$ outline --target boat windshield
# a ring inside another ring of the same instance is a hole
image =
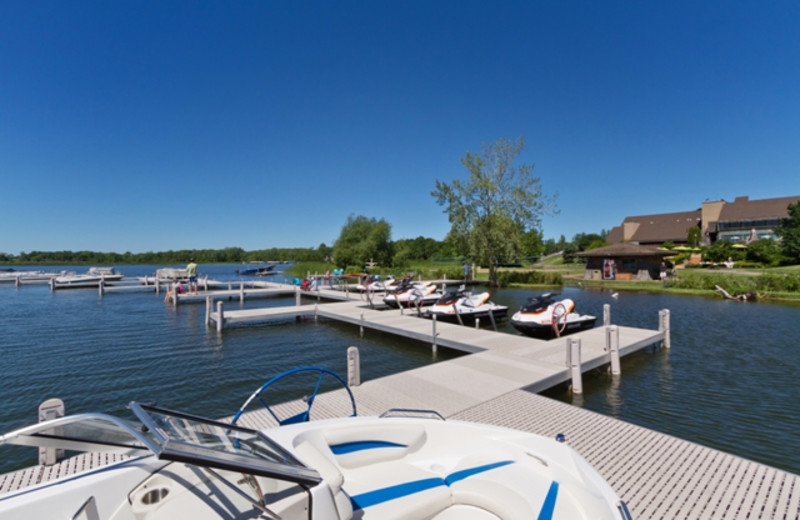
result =
[[[140,420],[141,425],[104,414],[83,414],[64,417],[40,423],[0,436],[0,444],[55,448],[83,452],[112,451],[129,453],[133,450],[155,454],[159,459],[185,462],[196,466],[223,469],[274,478],[311,486],[322,480],[315,470],[308,468],[261,432],[183,413],[133,402],[129,406]]]
[[[205,466],[282,479],[298,483],[312,485],[321,481],[319,473],[306,467],[289,453],[259,431],[165,409],[133,402],[130,407],[151,434],[149,448],[162,459],[180,461],[200,466]]]
[[[114,451],[149,450],[147,435],[133,424],[113,416],[102,414],[80,414],[60,418],[26,427],[7,434],[0,437],[0,444],[8,444],[39,447],[50,447],[78,451]]]

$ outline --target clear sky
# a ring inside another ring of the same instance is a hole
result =
[[[523,137],[526,144],[517,164],[535,164],[545,194],[557,194],[559,214],[542,219],[544,238],[599,232],[619,225],[626,216],[697,209],[705,199],[764,198],[800,195],[800,2],[792,1],[402,1],[47,1],[0,0],[0,252],[83,250],[133,252],[232,247],[255,248],[332,246],[349,214],[385,219],[392,227],[392,238],[445,237],[450,222],[431,194],[436,182],[468,177],[460,158],[497,139]]]

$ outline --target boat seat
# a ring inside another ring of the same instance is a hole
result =
[[[387,420],[384,424],[366,426],[357,429],[349,428],[332,428],[324,431],[325,442],[334,456],[337,464],[343,468],[354,468],[377,463],[401,459],[418,450],[423,446],[427,438],[425,428],[419,425],[397,424],[392,424]]]
[[[295,450],[299,458],[319,473],[330,489],[335,507],[340,520],[350,520],[353,516],[353,510],[350,498],[342,488],[344,481],[344,477],[330,457],[325,455],[313,441],[308,439],[304,439],[295,444]]]

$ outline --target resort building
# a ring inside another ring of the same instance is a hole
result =
[[[774,230],[780,223],[782,219],[788,217],[788,205],[800,202],[800,196],[755,200],[751,201],[746,195],[729,202],[724,200],[704,202],[699,210],[672,213],[626,217],[621,225],[614,228],[608,234],[607,241],[612,244],[629,243],[657,247],[666,242],[683,245],[688,243],[689,228],[694,227],[700,228],[702,244],[709,245],[719,240],[723,240],[735,243],[747,243],[762,239],[775,237]]]

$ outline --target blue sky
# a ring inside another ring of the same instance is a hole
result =
[[[349,214],[389,221],[394,239],[424,236],[442,240],[450,228],[447,217],[430,194],[437,180],[466,179],[461,157],[499,139],[524,137],[526,144],[517,164],[534,164],[545,194],[557,194],[558,214],[542,219],[546,239],[611,229],[627,216],[697,209],[705,199],[767,198],[800,194],[800,2],[432,1],[217,2],[177,1],[0,1],[0,252],[83,250],[133,252],[230,247],[255,248],[332,246]]]

